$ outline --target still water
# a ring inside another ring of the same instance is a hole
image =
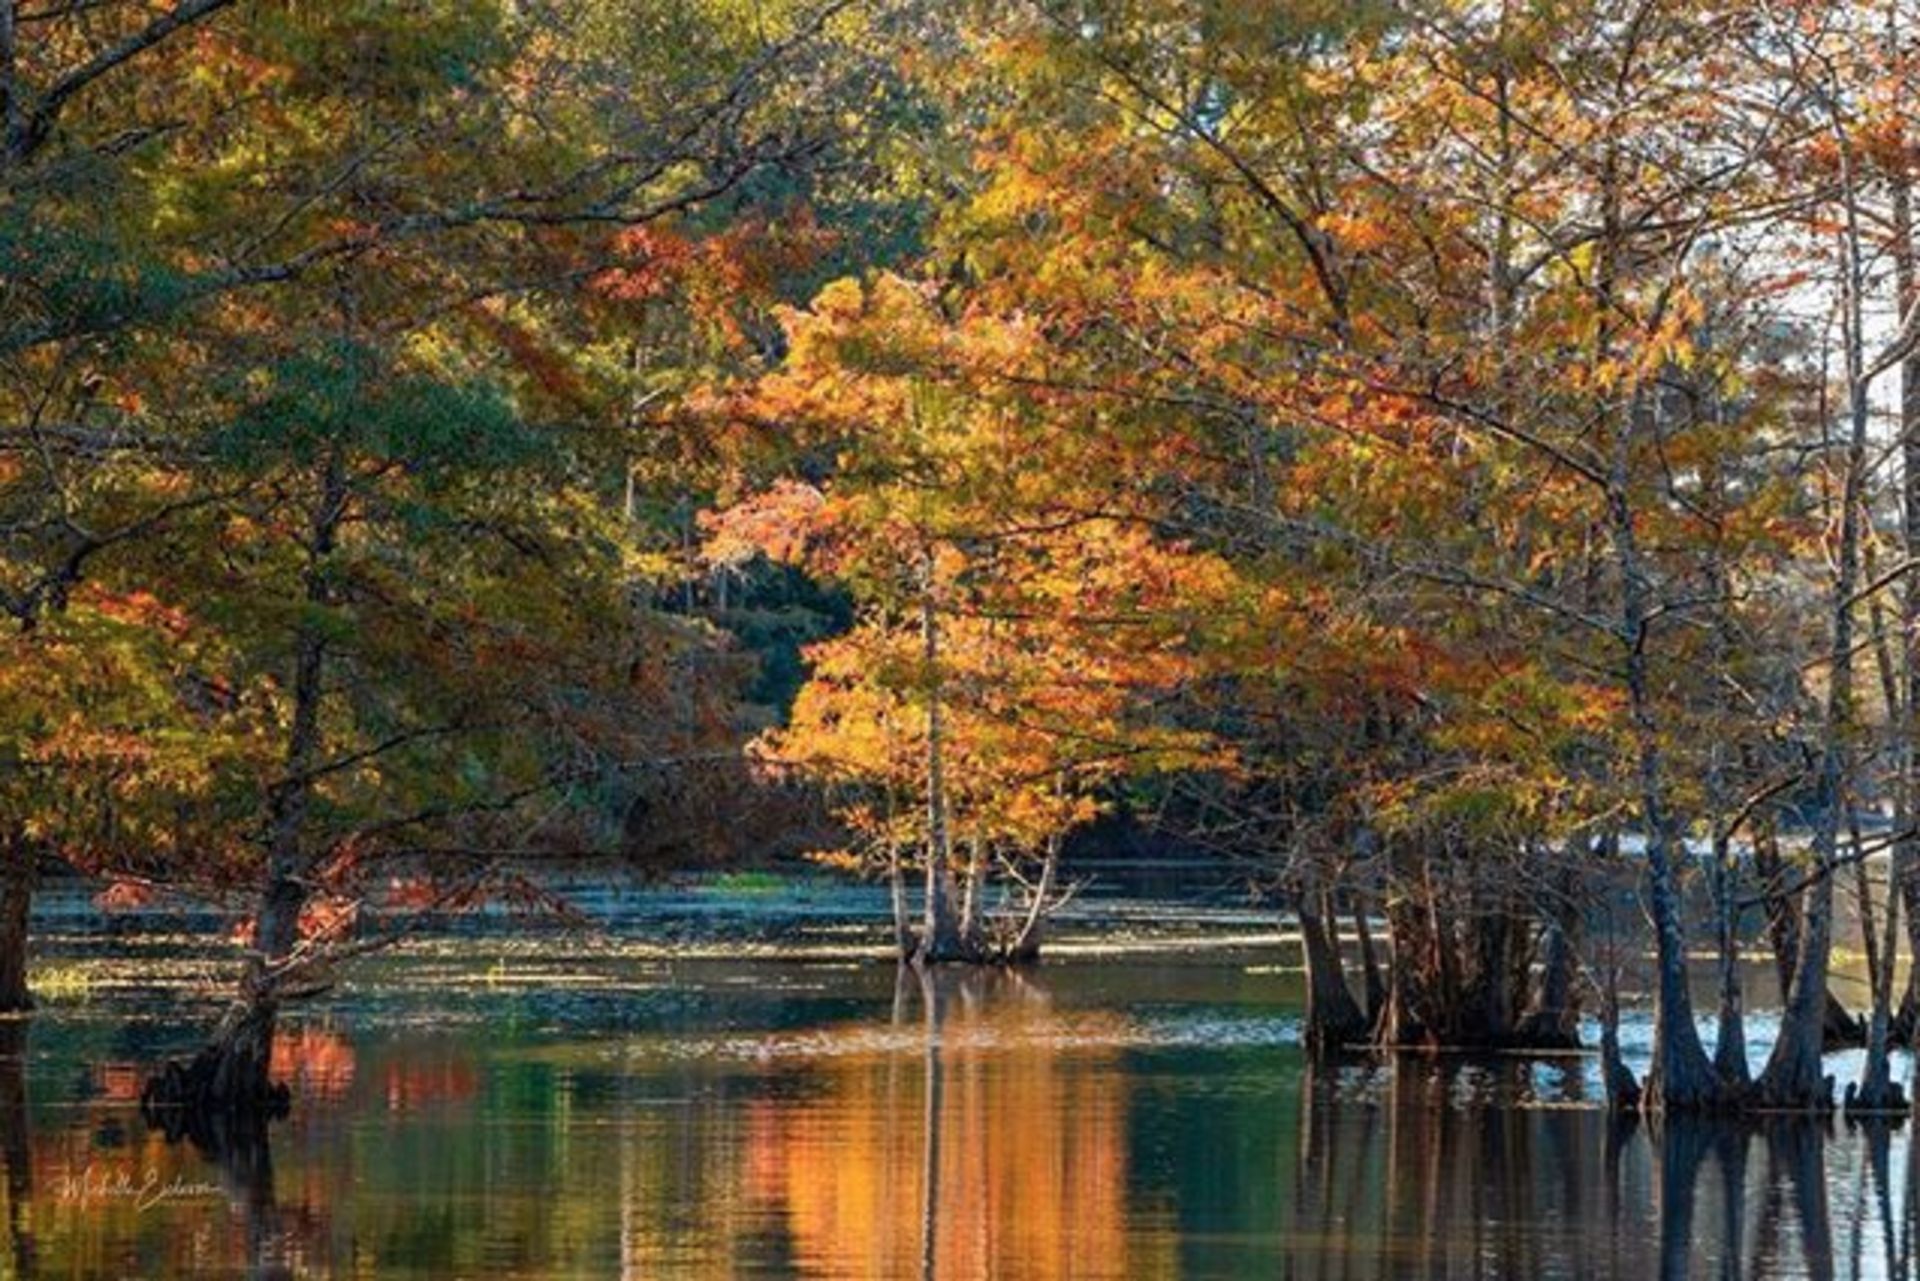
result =
[[[1298,1049],[1298,979],[1231,955],[1068,960],[1019,975],[946,976],[925,987],[885,966],[561,957],[533,949],[501,959],[472,944],[382,960],[285,1033],[278,1053],[298,1100],[268,1142],[210,1154],[145,1127],[135,1105],[143,1064],[189,1043],[207,1008],[164,960],[120,959],[0,1038],[1,1276],[152,1278],[241,1276],[1006,1278],[1873,1277],[1913,1275],[1915,1134],[1784,1123],[1757,1128],[1621,1126],[1602,1113],[1590,1060],[1418,1063],[1314,1073]]]

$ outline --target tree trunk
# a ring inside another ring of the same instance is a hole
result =
[[[1855,893],[1862,951],[1866,964],[1869,988],[1869,1009],[1877,1003],[1882,994],[1880,988],[1880,942],[1876,929],[1876,915],[1871,875],[1865,859],[1859,855],[1864,839],[1857,814],[1849,812],[1847,819],[1849,853],[1854,873]]]
[[[1384,904],[1389,936],[1386,1011],[1374,1026],[1374,1043],[1383,1050],[1438,1046],[1441,1040],[1435,1020],[1434,993],[1443,941],[1433,937],[1431,859],[1427,854],[1395,853],[1399,879],[1411,889],[1390,899]],[[1421,887],[1421,896],[1411,891],[1413,886]]]
[[[930,853],[921,936],[913,958],[917,964],[943,964],[967,959],[955,904],[956,892],[952,872]]]
[[[1040,953],[1046,915],[1050,908],[1048,902],[1056,880],[1059,856],[1062,844],[1061,838],[1057,835],[1049,838],[1040,876],[1022,926],[1008,950],[1007,960],[1014,963],[1024,963],[1037,960]]]
[[[1892,991],[1900,911],[1908,904],[1913,840],[1907,833],[1920,809],[1920,781],[1916,730],[1920,730],[1920,672],[1914,669],[1916,628],[1920,628],[1920,584],[1908,573],[1900,598],[1901,634],[1907,665],[1905,687],[1894,681],[1888,700],[1891,717],[1902,732],[1896,735],[1895,836],[1890,847],[1885,929],[1875,966],[1874,999],[1868,1027],[1867,1058],[1858,1090],[1849,1087],[1847,1102],[1849,1112],[1905,1112],[1910,1106],[1900,1086],[1891,1080],[1889,1053],[1894,1037]],[[1902,499],[1903,542],[1910,559],[1920,552],[1920,355],[1910,353],[1899,363],[1900,426],[1903,470]],[[1892,253],[1895,269],[1895,298],[1898,314],[1906,316],[1920,297],[1913,244],[1911,181],[1905,169],[1897,169],[1892,179]],[[1876,608],[1876,635],[1884,667],[1892,667]],[[1920,970],[1920,951],[1911,955],[1907,990],[1909,1001],[1914,993],[1914,973]],[[1911,1039],[1911,1017],[1908,1013],[1907,1039]]]
[[[1839,792],[1838,745],[1828,745],[1819,798],[1825,811],[1816,839],[1816,861],[1826,874],[1818,874],[1804,895],[1797,932],[1799,945],[1777,1040],[1758,1084],[1762,1097],[1771,1107],[1800,1110],[1820,1110],[1832,1106],[1832,1080],[1822,1072],[1830,998],[1827,988],[1833,904],[1833,858],[1839,807],[1845,803]]]
[[[1554,913],[1547,922],[1545,930],[1545,954],[1537,998],[1518,1031],[1517,1040],[1526,1047],[1536,1049],[1580,1049],[1579,1010],[1576,978],[1578,943],[1574,935],[1579,928],[1577,909],[1567,906]]]
[[[1515,968],[1511,960],[1516,922],[1502,911],[1482,909],[1471,920],[1470,949],[1472,977],[1462,1017],[1456,1020],[1455,1044],[1492,1047],[1505,1046],[1512,1038],[1514,1019],[1511,979]]]
[[[1898,865],[1890,862],[1890,879],[1885,907],[1884,934],[1876,940],[1870,880],[1865,860],[1858,857],[1860,835],[1857,821],[1851,825],[1861,901],[1861,922],[1870,974],[1871,1006],[1867,1021],[1866,1058],[1860,1082],[1847,1086],[1845,1107],[1850,1114],[1906,1112],[1908,1105],[1901,1087],[1891,1079],[1889,1055],[1895,951],[1897,947],[1901,895],[1897,883]]]
[[[1840,533],[1836,570],[1831,588],[1828,633],[1828,675],[1823,746],[1817,794],[1821,815],[1814,839],[1814,882],[1804,894],[1792,987],[1782,1017],[1780,1033],[1759,1084],[1761,1095],[1773,1107],[1823,1111],[1832,1107],[1832,1080],[1822,1072],[1837,844],[1845,811],[1849,808],[1850,736],[1853,725],[1853,614],[1860,559],[1860,492],[1864,477],[1870,409],[1864,359],[1861,238],[1845,142],[1841,144],[1841,163],[1847,225],[1841,241],[1845,362],[1847,374],[1849,427],[1840,504]]]
[[[1325,1054],[1365,1041],[1369,1025],[1346,983],[1337,939],[1331,932],[1324,895],[1312,890],[1301,895],[1298,911],[1307,976],[1306,1043],[1311,1054]]]
[[[1712,856],[1715,905],[1718,929],[1718,957],[1719,998],[1714,1066],[1723,1080],[1743,1089],[1752,1082],[1747,1056],[1740,963],[1739,914],[1738,898],[1740,887],[1738,863],[1731,846],[1731,833],[1721,827],[1717,817]]]
[[[983,922],[985,883],[988,860],[985,840],[976,832],[971,838],[959,929],[962,947],[978,956],[985,953],[984,927]]]
[[[1658,973],[1652,1069],[1641,1102],[1649,1108],[1687,1110],[1720,1106],[1722,1090],[1695,1027],[1688,983],[1685,925],[1672,848],[1676,827],[1668,814],[1660,710],[1655,697],[1649,657],[1658,605],[1657,584],[1643,557],[1634,500],[1637,457],[1649,408],[1645,389],[1637,385],[1611,416],[1610,456],[1603,486],[1608,540],[1619,582],[1619,629],[1645,855],[1647,898],[1655,934]],[[1599,186],[1601,234],[1597,247],[1593,304],[1598,315],[1612,316],[1618,303],[1615,292],[1625,259],[1626,241],[1622,210],[1625,184],[1619,155],[1610,142],[1603,155]],[[1609,320],[1597,331],[1592,354],[1597,361],[1616,359],[1614,328]]]
[[[1365,1015],[1369,1029],[1378,1027],[1389,1000],[1387,983],[1371,928],[1366,897],[1361,894],[1354,894],[1352,912],[1355,933],[1359,946],[1364,975]]]
[[[1900,601],[1901,631],[1905,678],[1901,707],[1904,732],[1900,736],[1900,760],[1904,770],[1897,792],[1896,838],[1889,855],[1906,915],[1909,946],[1909,975],[1902,1007],[1904,1043],[1913,1044],[1920,1026],[1920,871],[1915,867],[1920,840],[1909,833],[1920,820],[1920,575],[1908,573],[1903,580]],[[1920,561],[1920,351],[1910,352],[1899,364],[1900,434],[1903,471],[1902,484],[1903,544],[1908,561]],[[1902,167],[1894,185],[1894,252],[1897,300],[1902,316],[1920,304],[1920,269],[1915,260],[1911,174]]]
[[[1627,637],[1627,687],[1635,736],[1638,778],[1646,852],[1647,896],[1656,934],[1657,974],[1653,1067],[1641,1102],[1654,1109],[1693,1110],[1720,1106],[1722,1089],[1695,1027],[1687,974],[1687,953],[1681,901],[1672,864],[1672,826],[1667,816],[1660,730],[1651,693],[1646,653],[1651,609],[1648,581],[1641,560],[1626,488],[1629,428],[1622,428],[1616,451],[1614,478],[1609,495],[1613,540],[1623,583],[1623,621]],[[1637,409],[1628,409],[1627,418],[1637,417]]]
[[[905,881],[898,844],[890,840],[888,844],[888,880],[896,951],[903,962],[911,959],[915,943],[911,928],[906,898]]]
[[[1760,878],[1770,949],[1774,958],[1778,996],[1783,1004],[1791,991],[1793,961],[1798,949],[1798,912],[1795,897],[1788,888],[1793,874],[1780,852],[1776,827],[1770,820],[1756,829],[1754,844],[1755,869]]]
[[[1461,1033],[1456,1043],[1466,1047],[1493,1049],[1511,1048],[1519,1042],[1520,1025],[1529,1003],[1531,934],[1531,919],[1516,908],[1510,890],[1503,884],[1489,884],[1487,868],[1476,863],[1469,926],[1463,948],[1472,957],[1472,979],[1467,1004],[1456,1024]]]
[[[1876,968],[1873,1003],[1868,1025],[1867,1054],[1861,1081],[1847,1088],[1846,1105],[1849,1113],[1904,1113],[1910,1108],[1901,1085],[1892,1080],[1890,1067],[1891,997],[1901,895],[1895,886],[1889,885],[1883,943],[1875,960]],[[1896,875],[1899,869],[1894,866],[1889,872]]]
[[[938,669],[940,637],[929,568],[929,580],[922,598],[923,655],[928,669],[926,766],[929,822],[923,928],[914,960],[920,964],[941,964],[966,959],[955,898],[951,859],[951,845],[944,772],[944,718]]]
[[[141,1102],[143,1114],[172,1138],[189,1137],[204,1150],[217,1153],[229,1147],[234,1135],[257,1135],[266,1119],[286,1114],[291,1100],[288,1086],[271,1080],[271,1054],[279,1001],[270,986],[255,986],[251,965],[248,979],[206,1045],[187,1063],[170,1062],[144,1085]]]
[[[276,869],[262,897],[256,921],[254,946],[245,966],[239,993],[206,1045],[184,1066],[173,1062],[147,1083],[142,1102],[151,1110],[184,1109],[187,1132],[196,1134],[212,1114],[281,1114],[288,1108],[289,1091],[271,1080],[271,1050],[283,989],[289,977],[285,967],[298,941],[298,919],[307,897],[299,879],[285,870],[287,864],[270,862]]]
[[[1419,909],[1408,900],[1396,902],[1389,902],[1386,909],[1390,941],[1390,956],[1387,977],[1387,1007],[1374,1026],[1374,1043],[1381,1048],[1406,1048],[1426,1042],[1431,1038],[1425,1020],[1418,971],[1426,947]]]
[[[1882,937],[1875,941],[1870,882],[1864,858],[1855,863],[1859,871],[1862,927],[1866,942],[1872,994],[1870,1014],[1867,1021],[1866,1058],[1860,1082],[1847,1086],[1845,1107],[1849,1114],[1903,1113],[1909,1109],[1902,1087],[1891,1078],[1890,1056],[1894,962],[1898,941],[1901,904],[1900,865],[1896,857],[1891,857]],[[1860,837],[1857,822],[1853,826],[1854,853],[1857,859]]]
[[[0,1012],[24,1012],[34,1008],[28,982],[30,910],[36,878],[35,853],[30,842],[16,837],[5,852],[7,864],[0,876]]]
[[[1770,822],[1757,830],[1755,841],[1755,868],[1763,883],[1762,896],[1768,923],[1769,944],[1774,958],[1779,997],[1784,1007],[1792,991],[1795,963],[1800,951],[1801,902],[1806,890],[1791,888],[1801,873],[1787,864],[1779,852],[1777,834]],[[1864,1044],[1865,1028],[1828,989],[1821,1004],[1822,1049],[1829,1051]]]
[[[281,999],[300,978],[292,971],[313,857],[307,828],[315,778],[324,746],[322,717],[329,650],[323,615],[334,603],[329,564],[347,508],[349,494],[343,457],[335,448],[322,465],[319,494],[313,511],[303,582],[305,605],[293,635],[294,665],[290,686],[292,704],[282,776],[269,788],[266,809],[266,865],[251,951],[244,965],[238,994],[207,1045],[187,1065],[173,1064],[147,1083],[142,1102],[164,1108],[187,1109],[189,1128],[203,1123],[195,1118],[219,1114],[275,1115],[287,1109],[288,1090],[271,1082],[271,1046]]]
[[[1901,893],[1909,960],[1909,966],[1899,1007],[1890,1026],[1889,1040],[1895,1045],[1912,1046],[1920,1036],[1920,878],[1910,873],[1902,879]],[[1917,820],[1913,815],[1906,820],[1909,825]]]
[[[1713,1065],[1728,1087],[1743,1092],[1751,1086],[1744,1021],[1744,996],[1739,968],[1740,868],[1733,842],[1743,818],[1738,812],[1731,779],[1729,734],[1711,727],[1705,795],[1710,841],[1710,880],[1717,931],[1718,1005]],[[1740,647],[1738,622],[1733,612],[1734,593],[1724,547],[1716,537],[1708,563],[1708,592],[1716,602],[1713,619],[1711,659],[1715,673],[1730,671]],[[1717,457],[1707,463],[1706,476],[1717,512],[1729,508],[1727,476]],[[1725,399],[1714,391],[1707,397],[1708,411],[1717,427],[1724,422]],[[1711,325],[1702,325],[1702,347],[1712,346]]]
[[[1459,1017],[1462,1005],[1459,959],[1456,954],[1453,915],[1443,909],[1441,880],[1453,881],[1450,859],[1437,873],[1432,860],[1423,864],[1427,943],[1429,962],[1423,975],[1425,1023],[1429,1042],[1437,1046],[1459,1044]]]
[[[1615,1112],[1630,1112],[1640,1107],[1643,1101],[1641,1087],[1622,1057],[1619,1040],[1618,970],[1610,964],[1601,996],[1601,1061],[1603,1080],[1609,1106]]]

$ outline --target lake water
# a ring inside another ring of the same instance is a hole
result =
[[[1007,1278],[1908,1277],[1920,1224],[1914,1133],[1783,1122],[1760,1128],[1621,1125],[1602,1112],[1591,1059],[1423,1062],[1311,1072],[1298,1046],[1298,977],[1234,953],[1069,959],[1020,975],[947,975],[926,986],[885,966],[592,956],[470,941],[379,960],[286,1032],[279,1051],[298,1101],[267,1142],[210,1154],[145,1127],[134,1102],[145,1065],[190,1043],[210,1008],[193,991],[202,962],[124,942],[65,971],[71,989],[0,1039],[0,1158],[5,1167],[0,1276],[152,1278],[237,1276]]]

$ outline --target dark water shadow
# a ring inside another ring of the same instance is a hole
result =
[[[1576,1089],[1559,1095],[1535,1068],[1462,1061],[1405,1059],[1364,1072],[1344,1063],[1331,1073],[1308,1065],[1303,1074],[1287,1217],[1273,1248],[1281,1274],[1303,1278],[1382,1278],[1408,1276],[1551,1276],[1734,1281],[1915,1276],[1913,1243],[1920,1234],[1920,1148],[1913,1133],[1884,1123],[1839,1130],[1826,1118],[1772,1117],[1738,1120],[1617,1116],[1585,1104]]]
[[[1726,1281],[1783,1276],[1823,1278],[1835,1275],[1832,1228],[1826,1188],[1827,1122],[1817,1118],[1777,1117],[1746,1120],[1670,1117],[1650,1121],[1645,1137],[1654,1163],[1660,1278],[1714,1277]]]
[[[292,1234],[278,1201],[272,1151],[271,1119],[257,1112],[181,1111],[177,1109],[148,1109],[147,1122],[162,1132],[168,1144],[187,1144],[213,1165],[229,1204],[241,1210],[246,1251],[246,1276],[264,1281],[289,1281],[294,1275]]]
[[[5,1164],[7,1251],[14,1276],[25,1278],[37,1275],[37,1253],[32,1227],[27,1212],[34,1193],[26,1069],[31,1021],[23,1017],[0,1017],[0,1158]]]

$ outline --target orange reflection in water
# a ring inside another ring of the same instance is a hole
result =
[[[850,1027],[805,1065],[797,1097],[762,1098],[751,1104],[745,1116],[743,1188],[758,1221],[782,1223],[792,1257],[806,1275],[833,1278],[927,1276],[1004,1278],[1011,1281],[1169,1274],[1171,1260],[1139,1258],[1126,1230],[1127,1098],[1117,1048],[1122,1020],[1111,1014],[1064,1022],[1042,994],[1014,975],[972,974],[910,982],[898,1019],[883,1037],[872,1025]]]
[[[356,1053],[347,1037],[319,1026],[282,1027],[275,1035],[271,1053],[271,1073],[274,1080],[288,1082],[297,1097],[336,1102],[348,1096],[354,1082]],[[155,1069],[151,1062],[132,1060],[105,1060],[90,1065],[89,1071],[94,1097],[104,1104],[127,1104],[139,1101],[145,1083]]]
[[[471,1100],[480,1090],[480,1077],[472,1064],[464,1060],[443,1058],[423,1062],[397,1061],[387,1063],[382,1076],[382,1096],[388,1111],[403,1112],[434,1104]]]
[[[345,1037],[320,1027],[299,1026],[280,1030],[275,1037],[272,1049],[271,1072],[274,1079],[288,1083],[297,1097],[326,1101],[341,1100],[351,1091],[355,1075],[355,1050]]]

